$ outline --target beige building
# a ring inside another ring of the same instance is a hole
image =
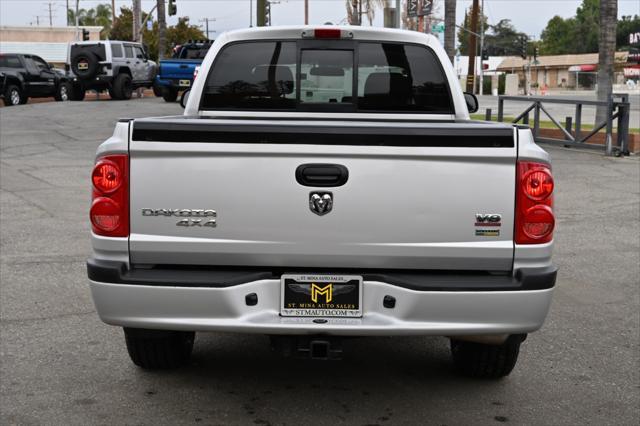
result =
[[[568,88],[575,89],[577,82],[579,88],[591,88],[595,83],[595,76],[597,72],[598,60],[598,53],[583,54],[553,55],[538,57],[538,64],[531,64],[531,79],[532,85],[540,87],[545,86],[552,89],[559,88]],[[497,71],[518,74],[520,82],[520,87],[524,87],[526,68],[530,60],[517,57],[506,57],[497,68]],[[621,72],[627,60],[628,52],[616,52],[615,61],[616,72]]]
[[[67,60],[68,45],[71,42],[82,40],[82,29],[88,30],[90,40],[100,40],[100,36],[101,26],[97,26],[79,27],[77,31],[75,27],[18,26],[0,26],[0,53],[12,53],[33,54],[41,57],[46,61],[59,66],[64,65]]]
[[[66,43],[82,39],[82,29],[88,30],[90,40],[100,40],[100,32],[103,27],[99,26],[95,26],[79,27],[77,32],[75,27],[22,26],[0,26],[0,42],[33,42],[56,43]]]

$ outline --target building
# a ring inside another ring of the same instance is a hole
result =
[[[530,65],[530,79],[533,87],[546,87],[552,89],[562,88],[569,89],[593,89],[595,85],[598,63],[598,53],[582,54],[538,56],[536,65],[532,61]],[[518,74],[521,88],[525,86],[528,65],[531,58],[523,59],[519,57],[506,57],[496,69],[506,73]],[[622,80],[623,69],[627,61],[628,52],[615,52],[615,70]]]
[[[75,27],[56,27],[34,26],[0,26],[0,53],[14,53],[33,54],[41,57],[46,61],[58,65],[62,65],[66,62],[69,43],[76,41],[82,38],[82,29],[88,31],[90,40],[100,40],[100,36],[101,26],[95,26],[79,27],[77,31]]]

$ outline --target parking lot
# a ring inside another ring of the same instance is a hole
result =
[[[198,334],[191,364],[180,370],[156,373],[142,371],[129,362],[121,329],[102,324],[95,313],[88,289],[84,262],[90,252],[88,212],[90,197],[89,176],[96,147],[110,135],[117,118],[179,114],[182,108],[154,97],[128,101],[54,102],[3,108],[0,113],[1,280],[0,295],[0,406],[2,424],[226,424],[288,425],[391,424],[466,425],[470,424],[637,425],[640,421],[640,162],[637,158],[608,158],[599,153],[547,147],[555,162],[557,224],[555,261],[560,270],[555,297],[545,328],[526,339],[516,370],[504,380],[494,382],[465,379],[453,373],[447,340],[443,338],[364,338],[345,341],[345,359],[338,362],[290,361],[270,351],[267,337],[226,334]]]

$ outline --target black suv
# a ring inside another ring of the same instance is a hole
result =
[[[65,101],[70,99],[71,85],[64,72],[55,69],[39,56],[27,54],[0,54],[0,96],[7,107],[27,103],[29,97],[53,97],[58,101]]]

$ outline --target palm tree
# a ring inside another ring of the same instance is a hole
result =
[[[616,42],[617,10],[617,0],[600,0],[600,14],[599,21],[600,25],[599,38],[599,61],[597,77],[597,97],[599,101],[607,101],[611,95],[614,75],[614,65]],[[596,116],[596,123],[600,123],[606,119],[607,107],[598,106]]]
[[[456,14],[456,0],[445,0],[445,18],[444,25],[445,23],[444,44],[445,50],[452,64],[454,63],[455,52]]]
[[[102,26],[106,29],[111,27],[111,6],[108,4],[98,4],[96,8],[85,10],[87,9],[78,9],[78,24],[82,26]],[[69,22],[75,22],[75,11],[72,9],[68,9]]]
[[[371,25],[375,17],[375,10],[377,7],[384,8],[388,6],[388,0],[345,0],[345,5],[347,10],[348,22],[353,25],[361,25],[362,23],[360,12],[361,11],[366,15],[370,25]]]

